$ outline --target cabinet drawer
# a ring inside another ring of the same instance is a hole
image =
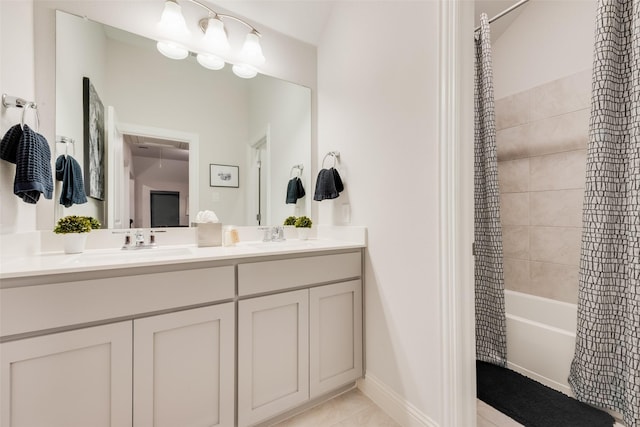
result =
[[[234,268],[231,266],[219,267],[100,279],[44,285],[0,289],[0,335],[5,336],[127,316],[234,298]]]
[[[238,290],[239,296],[243,296],[281,290],[297,287],[340,280],[360,277],[362,272],[361,261],[361,251],[349,253],[270,261],[242,264],[238,265]]]

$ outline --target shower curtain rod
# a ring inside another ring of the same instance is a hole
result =
[[[529,1],[530,0],[522,0],[517,3],[506,9],[493,17],[489,20],[489,23],[492,23],[500,18],[504,16],[523,5]],[[473,31],[475,32],[479,31],[481,27],[479,26]]]

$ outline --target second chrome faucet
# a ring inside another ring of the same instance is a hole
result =
[[[284,236],[284,226],[273,226],[271,227],[259,227],[259,230],[263,231],[263,242],[281,242],[286,240]]]

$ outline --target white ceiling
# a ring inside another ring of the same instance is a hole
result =
[[[218,6],[291,37],[313,45],[318,45],[323,30],[333,7],[334,1],[320,0],[212,0],[211,2]]]
[[[189,157],[189,148],[187,143],[148,137],[143,137],[125,134],[124,137],[124,143],[130,145],[133,157],[145,157],[159,159],[170,159],[175,160],[188,161]]]
[[[241,16],[289,36],[317,46],[335,2],[340,0],[210,0],[211,6],[215,11],[215,6],[221,7]],[[479,16],[483,11],[491,18],[520,0],[474,0],[475,10],[475,27],[479,26]],[[524,5],[493,23],[491,27],[492,40],[496,41],[506,29],[527,5]]]

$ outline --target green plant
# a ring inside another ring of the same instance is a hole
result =
[[[69,215],[71,216],[66,216],[58,220],[57,224],[53,231],[57,234],[80,233],[90,232],[93,229],[97,229],[101,227],[100,221],[92,217]]]
[[[284,221],[283,225],[287,226],[291,226],[295,225],[296,219],[298,219],[294,216],[288,216]]]
[[[301,216],[296,219],[294,225],[297,228],[311,228],[312,226],[312,220],[309,218],[305,216]]]
[[[90,217],[85,217],[90,220],[91,229],[100,229],[101,227],[101,223],[95,218],[88,216]]]

